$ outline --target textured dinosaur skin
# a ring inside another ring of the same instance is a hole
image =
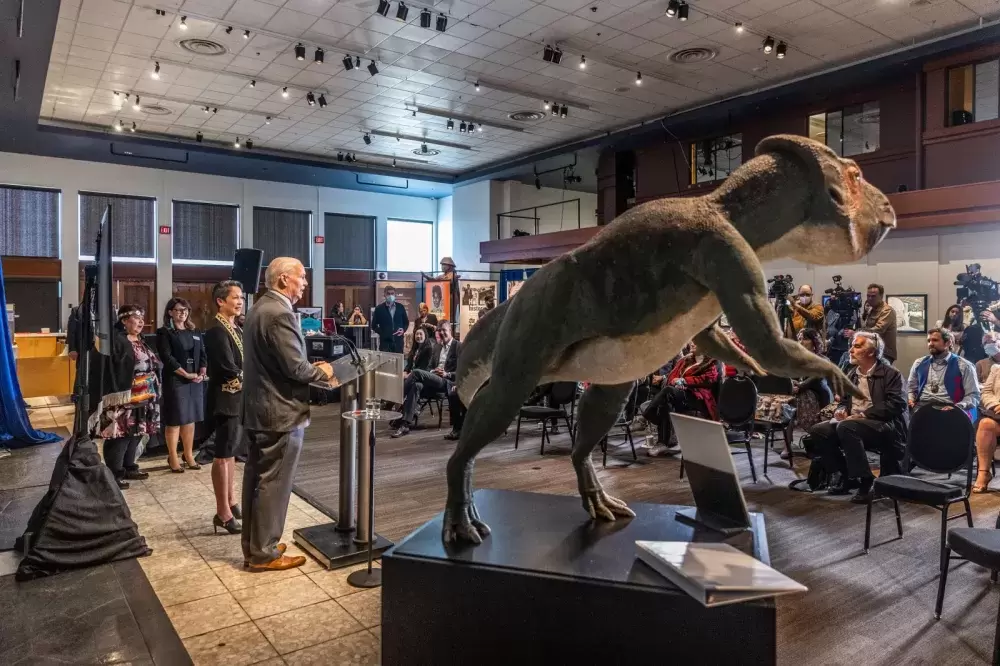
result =
[[[513,298],[496,307],[473,327],[464,341],[458,367],[457,390],[468,410],[461,436],[447,467],[448,493],[442,534],[444,542],[480,543],[490,530],[480,519],[472,499],[472,477],[475,455],[504,432],[535,385],[555,381],[591,382],[580,401],[577,434],[571,455],[584,507],[592,518],[608,520],[635,515],[622,501],[604,493],[590,458],[594,447],[612,427],[633,382],[660,367],[693,339],[704,353],[743,369],[790,377],[823,376],[838,395],[858,392],[834,365],[781,336],[777,317],[769,302],[761,262],[786,257],[807,263],[828,265],[856,261],[871,251],[895,225],[895,214],[884,193],[866,182],[854,161],[842,159],[823,144],[798,136],[780,135],[762,140],[754,157],[739,168],[713,193],[697,198],[668,198],[641,204],[615,219],[584,245],[540,268]],[[753,358],[735,347],[717,325],[723,312]]]

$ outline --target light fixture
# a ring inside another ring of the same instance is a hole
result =
[[[113,91],[113,94],[115,98],[120,98],[121,94],[119,91]]]
[[[246,143],[245,144],[247,150],[251,150],[253,147],[253,142],[251,139],[247,139]]]
[[[256,81],[252,79],[249,85],[250,88],[255,88],[256,84]]]
[[[342,151],[338,151],[337,156],[337,160],[340,161],[344,161],[344,155]]]
[[[689,16],[689,6],[686,2],[682,2],[678,8],[677,16],[680,21],[687,21]]]
[[[319,47],[317,47],[314,54],[314,62],[318,64],[323,64],[325,59],[325,53],[323,49]]]
[[[314,94],[310,92],[306,94],[306,99],[309,106],[313,106],[316,102]]]
[[[243,38],[246,40],[249,40],[251,34],[249,30],[244,30],[243,34]]]
[[[124,128],[123,123],[120,119],[117,125],[113,125],[115,130],[119,132],[122,132]]]
[[[205,114],[209,114],[210,112],[210,107],[206,106],[203,109],[203,110]]]
[[[196,142],[201,143],[203,140],[203,135],[201,131],[197,132],[195,137],[196,141]]]
[[[281,93],[284,98],[286,98],[289,96],[288,89],[287,87],[283,87],[282,92],[283,93]]]
[[[425,8],[421,11],[420,18],[420,27],[425,28],[430,28],[432,16],[431,11]]]
[[[355,66],[356,68],[360,68],[361,64],[360,63],[360,56],[357,56],[355,59]]]
[[[566,118],[568,114],[568,108],[566,105],[562,105],[560,112],[560,118]]]
[[[547,62],[552,62],[555,54],[555,50],[550,46],[546,45],[543,51],[543,60]]]
[[[294,47],[295,58],[299,61],[303,61],[305,57],[305,52],[306,50],[303,44],[299,43]]]
[[[669,0],[665,13],[669,17],[674,17],[677,15],[679,6],[680,6],[678,0]]]
[[[159,62],[156,62],[153,72],[151,73],[151,77],[155,80],[160,80],[160,66]]]
[[[239,137],[236,137],[234,144],[233,144],[235,148],[239,149],[241,146],[240,140]]]
[[[481,123],[477,125],[477,131],[481,133],[484,131],[482,123]]]
[[[140,97],[137,94],[133,103],[132,107],[134,111],[140,111],[141,109]]]
[[[133,122],[130,129],[130,132],[135,133],[137,128],[135,122]]]
[[[396,160],[397,159],[393,158],[392,163],[392,167],[396,167],[397,165]]]
[[[435,27],[438,32],[445,32],[447,27],[447,16],[442,13],[437,17]]]
[[[460,133],[466,133],[467,127],[466,123],[463,120],[460,124],[459,129]]]
[[[770,54],[774,48],[775,42],[773,38],[768,35],[763,42],[762,46],[764,54]]]
[[[386,0],[379,0],[377,8],[377,13],[384,17],[388,15],[390,8],[390,3]]]
[[[187,27],[186,21],[187,17],[183,15],[180,19],[179,28],[181,30],[187,30],[188,26]]]
[[[367,69],[372,77],[379,73],[377,66],[373,59],[367,67]]]
[[[553,117],[557,117],[559,113],[559,109],[560,107],[558,103],[559,102],[555,103],[554,103],[551,110],[551,114]]]
[[[233,27],[232,26],[228,26],[225,31],[225,32],[227,35],[232,33],[233,29]]]
[[[454,130],[454,124],[453,120],[449,119],[447,122],[446,127],[449,130]]]
[[[366,145],[371,145],[372,141],[370,134],[366,132],[363,137],[363,139]]]
[[[425,143],[423,144],[422,144],[420,149],[422,153],[426,154],[427,152],[428,154],[428,147],[426,143]]]
[[[354,64],[352,59],[349,55],[345,55],[342,61],[345,71],[350,71],[354,68]]]
[[[787,50],[787,46],[783,41],[778,43],[776,51],[776,56],[778,59],[782,59],[785,57]]]
[[[475,83],[475,91],[478,92],[480,91],[480,84],[478,80]]]
[[[563,54],[563,53],[557,46],[553,56],[553,64],[560,64]]]
[[[218,108],[216,107],[214,107],[212,111],[213,114],[217,114],[218,112]]]
[[[745,30],[744,26],[742,22],[736,22],[735,24],[735,28],[736,32],[742,34]]]
[[[581,55],[579,66],[580,69],[585,69],[587,65],[586,64],[586,59],[584,55]]]
[[[549,111],[551,106],[549,101],[548,100],[544,100],[543,107],[545,111]]]
[[[635,83],[638,87],[642,85],[642,76],[641,72],[637,72],[636,77]]]
[[[534,183],[535,186],[537,190],[541,190],[541,185],[540,178],[536,176]]]
[[[270,124],[272,119],[272,117],[270,116],[266,116],[265,123],[266,124]]]
[[[320,108],[325,108],[327,105],[327,101],[324,94],[321,94],[317,100]]]
[[[411,117],[416,117],[417,113],[415,109],[411,110]]]
[[[396,14],[396,18],[399,20],[406,21],[409,13],[409,9],[403,2],[399,2]]]

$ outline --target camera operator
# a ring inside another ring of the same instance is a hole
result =
[[[881,284],[872,283],[867,286],[866,302],[862,311],[861,326],[862,331],[877,333],[884,342],[884,351],[883,356],[891,365],[897,359],[896,345],[897,341],[897,324],[895,310],[884,301],[884,288]],[[854,331],[843,331],[853,336]]]
[[[958,275],[954,283],[957,287],[956,294],[959,305],[970,305],[974,315],[974,320],[964,331],[962,343],[963,358],[975,364],[988,357],[988,353],[984,350],[984,330],[994,330],[999,320],[992,309],[1000,300],[1000,285],[982,274],[980,264],[975,263],[966,266],[966,272]]]
[[[802,285],[799,289],[797,298],[789,303],[792,309],[792,315],[791,320],[793,337],[798,337],[799,332],[807,328],[822,332],[825,317],[823,304],[813,302],[813,288],[809,285]]]

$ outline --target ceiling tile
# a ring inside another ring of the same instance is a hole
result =
[[[267,23],[278,11],[278,7],[256,0],[237,0],[227,14],[224,20],[234,23],[254,27],[264,27]]]
[[[318,17],[322,16],[328,12],[337,2],[337,0],[288,0],[283,7],[287,9],[312,15]]]

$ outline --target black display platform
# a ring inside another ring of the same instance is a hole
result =
[[[763,515],[750,513],[754,531],[728,538],[673,519],[677,506],[632,503],[636,518],[612,523],[590,521],[579,498],[486,489],[474,493],[481,518],[491,526],[492,533],[481,546],[445,547],[441,540],[441,513],[382,556],[382,664],[410,664],[619,663],[638,664],[691,663],[774,664],[776,659],[775,606],[772,599],[707,609],[635,557],[635,540],[688,541],[724,541],[769,563]]]
[[[354,541],[357,532],[338,532],[336,523],[327,523],[293,530],[293,541],[301,548],[309,553],[328,569],[341,568],[368,561],[368,546]],[[392,546],[392,542],[376,533],[372,550],[375,558],[380,557],[382,553]]]

